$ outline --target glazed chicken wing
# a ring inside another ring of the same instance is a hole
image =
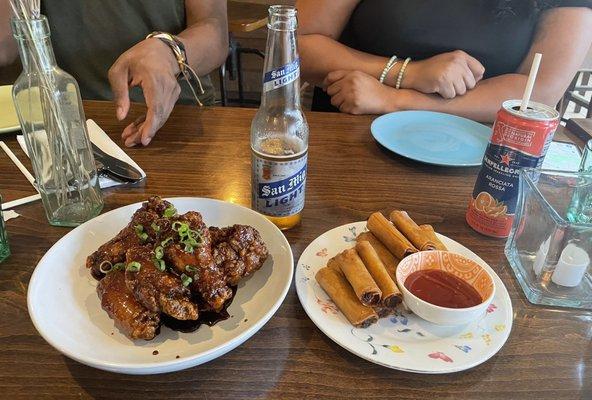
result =
[[[181,224],[186,224],[188,228],[197,233],[198,237],[196,238],[198,242],[198,246],[192,246],[191,252],[186,252],[189,257],[191,263],[173,262],[173,266],[179,274],[186,273],[185,268],[186,265],[207,265],[212,263],[211,240],[209,231],[202,218],[201,214],[197,212],[191,211],[181,215],[170,219],[168,227],[165,223],[156,222],[164,227],[163,228],[159,237],[170,244],[177,244],[180,249],[186,247],[181,242],[182,238],[178,231],[171,228],[174,223],[177,227]]]
[[[196,304],[191,301],[191,294],[188,288],[184,286],[180,278],[166,271],[161,271],[157,269],[154,263],[154,254],[149,248],[143,247],[135,247],[128,250],[126,254],[126,260],[128,268],[125,273],[126,284],[140,304],[152,311],[165,313],[179,320],[196,320],[198,317],[198,309]],[[134,271],[128,267],[133,263],[139,264],[139,271]]]
[[[163,219],[168,223],[166,219],[162,218],[166,210],[173,206],[168,202],[163,200],[156,196],[153,196],[146,202],[133,214],[131,222],[111,240],[99,247],[99,249],[86,258],[86,266],[91,269],[93,276],[98,279],[102,278],[104,275],[100,270],[100,265],[107,261],[113,265],[120,262],[125,262],[125,255],[127,250],[133,247],[140,245],[153,244],[158,238],[158,233],[154,228],[160,231],[160,226],[152,224],[157,220]]]
[[[124,271],[113,271],[107,275],[100,281],[97,287],[97,292],[100,299],[102,308],[106,311],[110,318],[115,321],[115,325],[129,337],[133,339],[143,339],[150,340],[154,338],[160,324],[160,314],[149,310],[138,302],[126,285]]]
[[[215,264],[221,268],[226,276],[229,285],[237,285],[240,279],[249,275],[260,268],[268,257],[268,251],[258,231],[254,228],[250,226],[240,225],[223,228],[211,227],[209,228],[212,240],[212,251]]]
[[[189,212],[176,218],[173,223],[177,222],[176,226],[182,223],[187,224],[190,229],[198,234],[197,245],[187,249],[182,242],[179,233],[173,230],[170,236],[172,240],[164,249],[166,263],[179,274],[185,274],[193,279],[191,289],[199,294],[210,310],[221,311],[226,301],[232,297],[232,290],[228,287],[224,273],[214,263],[212,258],[210,234],[199,213],[195,212]]]

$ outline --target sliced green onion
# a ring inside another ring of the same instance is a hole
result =
[[[171,205],[164,211],[163,216],[166,218],[170,218],[176,215],[177,213],[177,212],[176,208],[172,205]]]
[[[171,227],[174,231],[178,231],[178,230],[183,224],[182,222],[178,221],[174,221],[171,226]]]
[[[157,233],[160,232],[160,226],[159,226],[154,222],[152,222],[151,227],[153,230],[153,231]]]
[[[141,265],[139,262],[133,261],[129,263],[128,263],[126,267],[126,271],[132,272],[136,272],[140,271]]]
[[[155,266],[159,271],[164,272],[166,268],[166,264],[165,264],[164,260],[155,258],[154,260],[153,258],[153,262]]]
[[[193,266],[189,265],[187,265],[186,267],[185,265],[185,270],[189,273],[195,274],[193,273],[197,272],[197,268]]]
[[[190,230],[189,233],[189,237],[191,238],[193,247],[194,246],[200,246],[203,242],[203,238],[202,233],[194,230]]]
[[[185,223],[184,223],[178,228],[178,232],[180,236],[187,236],[189,231],[189,225]]]
[[[182,274],[181,277],[182,283],[184,287],[186,287],[190,284],[192,283],[193,279],[190,277],[184,274]]]
[[[184,248],[184,251],[187,252],[192,253],[194,249],[192,248],[194,247],[188,244],[186,244]]]
[[[134,227],[136,234],[142,241],[146,241],[148,238],[148,234],[144,232],[144,227],[141,225],[135,225]]]
[[[125,267],[125,263],[121,262],[114,264],[113,267],[112,271],[121,270],[123,270]]]
[[[102,273],[106,274],[112,271],[113,270],[113,266],[111,262],[107,260],[105,260],[99,265],[99,269]]]
[[[161,240],[161,245],[162,247],[166,247],[168,243],[169,243],[174,240],[172,239],[174,238],[170,237],[166,239],[162,241]]]
[[[157,246],[154,250],[155,255],[156,259],[162,259],[164,254],[163,247],[161,246]]]
[[[193,238],[189,238],[183,243],[188,244],[189,244],[194,247],[197,247],[199,243]]]

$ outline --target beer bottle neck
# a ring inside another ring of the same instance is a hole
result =
[[[261,102],[261,107],[271,108],[300,109],[300,95],[299,86],[300,64],[297,49],[296,28],[297,24],[295,8],[286,6],[271,6],[269,12],[268,33],[263,78],[263,88]]]

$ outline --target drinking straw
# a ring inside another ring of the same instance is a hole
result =
[[[18,206],[22,205],[42,199],[40,194],[36,194],[34,195],[28,196],[23,198],[14,200],[9,202],[2,203],[2,211],[5,211]]]
[[[8,147],[3,141],[0,141],[0,146],[13,162],[23,174],[35,189],[37,190],[35,183],[35,179],[32,175],[16,156]]]
[[[522,101],[520,108],[520,112],[525,112],[528,106],[538,71],[542,55],[541,53],[536,53],[533,60],[525,89],[523,96]]]

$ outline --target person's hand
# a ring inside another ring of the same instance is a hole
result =
[[[460,50],[451,52],[443,53],[421,61],[411,61],[407,67],[402,84],[402,88],[414,89],[420,92],[428,94],[432,93],[436,93],[446,99],[450,99],[456,96],[465,94],[469,90],[473,89],[477,83],[482,79],[485,70],[482,64],[475,58]]]
[[[382,84],[375,78],[369,75],[359,71],[348,71],[340,70],[330,72],[324,80],[323,85],[327,94],[331,97],[331,104],[336,107],[342,112],[353,114],[381,114],[397,110],[394,104],[394,90]]]
[[[154,37],[140,42],[122,54],[110,68],[108,75],[117,108],[116,115],[119,120],[125,119],[130,108],[129,89],[135,86],[141,86],[147,106],[147,114],[126,127],[122,133],[122,137],[126,146],[130,147],[140,143],[145,146],[149,144],[155,134],[162,126],[168,118],[180,94],[180,87],[175,76],[180,70],[177,62],[168,46]]]

